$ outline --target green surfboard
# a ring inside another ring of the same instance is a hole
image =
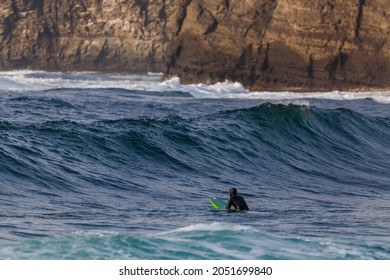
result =
[[[212,197],[211,199],[210,197],[210,202],[216,210],[217,209],[225,209],[227,204],[227,201],[217,197]]]

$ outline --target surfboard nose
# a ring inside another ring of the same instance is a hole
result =
[[[218,197],[212,197],[211,199],[210,197],[210,202],[216,210],[217,209],[225,209],[227,204],[228,203],[224,200]]]

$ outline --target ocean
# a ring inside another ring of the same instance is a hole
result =
[[[0,259],[182,259],[390,259],[390,92],[250,92],[237,83],[226,82],[213,85],[181,85],[177,78],[160,83],[161,74],[135,75],[121,75],[90,73],[52,73],[36,71],[0,72]],[[248,204],[250,211],[238,213],[213,209],[208,198],[215,196],[227,198],[230,187],[236,187]]]

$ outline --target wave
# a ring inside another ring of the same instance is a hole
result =
[[[158,259],[162,260],[167,259],[266,259],[270,260],[284,259],[320,259],[383,259],[390,254],[390,248],[382,246],[384,240],[376,240],[370,239],[366,240],[342,239],[337,241],[317,240],[312,240],[290,237],[281,237],[259,231],[251,227],[222,223],[212,223],[210,224],[196,224],[170,231],[153,234],[134,235],[97,231],[83,232],[81,231],[49,237],[44,237],[27,240],[15,244],[3,246],[0,250],[0,259]]]
[[[81,73],[12,72],[0,75],[0,193],[3,205],[0,255],[6,258],[205,258],[385,258],[389,255],[387,243],[381,236],[388,236],[390,225],[388,217],[388,159],[390,155],[390,117],[387,105],[370,100],[338,101],[304,99],[268,101],[246,98],[250,93],[237,84],[222,83],[211,86],[201,85],[180,85],[176,79],[160,83],[158,75],[138,76],[122,76]],[[210,210],[208,196],[223,195],[234,185],[245,197],[251,210],[245,216]],[[244,245],[238,248],[229,247],[235,240]],[[17,91],[6,90],[7,79]],[[64,255],[60,254],[59,243],[66,244]],[[243,98],[228,98],[229,94]],[[216,221],[229,224],[210,224]]]
[[[370,117],[345,109],[333,110],[324,110],[311,107],[294,105],[276,105],[267,103],[259,106],[243,109],[229,110],[186,119],[178,116],[168,116],[161,118],[147,118],[106,120],[83,123],[72,121],[50,121],[42,123],[24,125],[5,122],[0,124],[2,144],[0,148],[2,174],[12,176],[16,172],[19,178],[24,178],[39,185],[43,182],[50,182],[50,188],[57,186],[75,189],[81,182],[113,188],[126,188],[121,184],[127,181],[134,181],[134,177],[147,178],[157,181],[160,176],[169,178],[178,174],[214,178],[223,181],[236,182],[236,174],[245,174],[249,177],[261,173],[264,180],[275,183],[283,178],[274,179],[275,170],[291,177],[290,184],[300,185],[300,180],[309,176],[312,184],[317,183],[332,185],[343,183],[350,185],[379,187],[389,185],[387,175],[390,140],[390,119]],[[42,174],[42,166],[47,168]]]
[[[161,73],[150,73],[147,75],[119,75],[84,72],[72,73],[55,73],[25,70],[19,71],[0,72],[0,91],[46,91],[66,88],[71,89],[116,89],[157,92],[161,93],[176,92],[184,93],[184,95],[190,94],[193,98],[208,99],[229,99],[233,98],[262,100],[271,101],[294,102],[298,100],[318,99],[339,100],[350,100],[371,99],[377,102],[385,104],[390,104],[390,91],[376,91],[354,92],[343,91],[321,92],[263,92],[255,92],[245,89],[240,83],[228,81],[211,85],[202,84],[182,85],[177,77],[161,82]]]
[[[221,82],[211,85],[202,84],[184,85],[180,84],[180,79],[176,77],[161,83],[161,87],[160,90],[172,90],[188,92],[196,98],[229,98],[252,99],[271,101],[281,101],[290,103],[299,100],[318,99],[341,100],[348,100],[371,99],[379,103],[390,104],[390,91],[375,91],[353,92],[343,91],[321,92],[302,92],[286,91],[282,92],[278,91],[273,92],[267,91],[250,91],[244,88],[240,83],[227,81],[225,82]]]

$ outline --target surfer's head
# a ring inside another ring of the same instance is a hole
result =
[[[238,195],[237,194],[237,189],[235,188],[231,188],[229,191],[230,196]]]

